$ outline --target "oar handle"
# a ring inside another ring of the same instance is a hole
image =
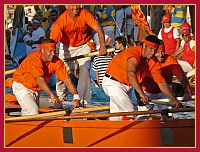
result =
[[[68,58],[63,61],[67,61],[65,62],[70,61],[82,58],[87,57],[91,57],[97,55],[99,55],[99,51],[97,51],[87,54],[77,56]],[[112,52],[116,51],[115,50],[115,48],[109,48],[108,50],[107,48],[107,53]]]
[[[73,113],[77,113],[88,112],[95,111],[106,110],[110,110],[110,106],[97,106],[95,107],[81,108],[74,109],[72,112]]]
[[[149,102],[156,104],[166,105],[169,106],[173,106],[174,108],[175,104],[176,103],[171,102],[167,102],[159,100],[150,100]]]
[[[16,117],[6,118],[6,120],[10,121],[14,120],[18,121],[23,120],[36,119],[34,118],[45,117],[55,116],[62,115],[69,115],[69,111],[67,108],[66,110],[54,112],[47,113],[41,114],[32,115],[24,116]]]
[[[11,70],[5,71],[5,75],[12,74],[17,70],[15,69]]]

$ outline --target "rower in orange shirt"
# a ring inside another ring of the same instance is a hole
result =
[[[150,35],[145,38],[142,46],[133,46],[123,51],[113,58],[110,62],[107,68],[106,73],[104,77],[102,86],[105,92],[110,98],[110,113],[119,112],[127,112],[134,111],[134,107],[131,98],[131,92],[133,87],[138,94],[141,100],[144,104],[148,103],[149,98],[143,91],[140,83],[143,78],[147,74],[151,75],[158,85],[163,92],[176,104],[176,109],[180,104],[172,94],[165,80],[162,76],[159,63],[154,56],[155,50],[159,49],[158,48],[159,42],[158,38],[154,35]],[[111,117],[110,120],[119,120],[123,119],[123,117]],[[148,73],[149,70],[151,74]]]
[[[21,114],[21,116],[38,114],[39,101],[40,93],[41,90],[45,91],[46,93],[50,95],[52,101],[56,104],[60,103],[60,100],[58,98],[51,90],[48,86],[47,83],[50,79],[50,77],[55,73],[57,77],[64,82],[73,96],[74,97],[73,101],[74,107],[78,107],[80,104],[80,98],[77,91],[70,78],[67,72],[67,70],[62,60],[59,59],[55,54],[56,45],[54,41],[50,39],[46,39],[40,46],[37,47],[41,49],[32,53],[26,57],[16,70],[13,76],[14,80],[13,84],[12,85],[13,92],[15,95],[22,109]]]
[[[60,15],[56,21],[53,26],[50,34],[50,38],[54,40],[56,43],[61,42],[59,50],[59,58],[63,60],[65,64],[68,69],[73,71],[74,66],[75,62],[74,61],[70,62],[66,62],[65,59],[79,55],[87,54],[91,52],[91,48],[86,43],[92,39],[92,29],[97,33],[100,41],[99,55],[103,55],[106,54],[106,50],[104,37],[104,33],[101,27],[98,22],[92,14],[88,11],[78,5],[68,5],[67,10]],[[91,60],[91,57],[85,57],[77,60],[79,65],[79,78],[77,88],[81,99],[81,103],[85,101],[89,103],[91,100],[91,81],[89,72]],[[66,88],[59,80],[56,86],[56,90],[60,100],[67,98]],[[69,72],[69,74],[71,73],[73,72]]]
[[[177,60],[173,57],[165,53],[164,41],[160,40],[160,44],[158,50],[155,51],[155,56],[158,60],[161,66],[161,69],[163,77],[164,77],[168,84],[170,89],[172,90],[172,82],[173,76],[176,76],[179,80],[180,81],[182,86],[185,91],[184,90],[183,100],[187,100],[191,99],[190,88],[190,86],[187,78]],[[166,99],[166,97],[169,103],[170,101],[170,100],[160,89],[158,85],[153,78],[147,75],[143,78],[143,79],[141,83],[143,89],[146,95],[151,99]],[[140,111],[144,111],[148,110],[153,109],[153,106],[151,105],[145,106],[139,106],[138,109]],[[167,109],[171,109],[171,107],[170,106],[162,105],[158,105],[158,109],[160,110]]]

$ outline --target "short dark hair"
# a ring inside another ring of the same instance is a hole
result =
[[[116,40],[119,44],[123,43],[122,44],[125,48],[127,44],[127,42],[126,38],[122,36],[119,36],[115,38],[115,42]]]
[[[155,35],[149,35],[144,39],[146,40],[154,43],[159,44],[159,40],[157,36]]]
[[[45,39],[42,43],[42,44],[49,43],[54,43],[56,42],[52,39],[46,38],[48,39]]]

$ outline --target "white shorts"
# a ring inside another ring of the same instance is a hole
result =
[[[21,113],[22,116],[38,114],[39,112],[39,103],[40,91],[35,91],[28,89],[23,85],[20,83],[18,83],[14,81],[12,86],[13,92],[17,99],[19,104],[20,104],[21,108],[22,108]]]

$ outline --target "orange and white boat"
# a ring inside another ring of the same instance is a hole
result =
[[[40,108],[41,114],[29,116],[24,116],[14,117],[10,116],[8,111],[12,112],[20,108],[14,96],[12,95],[6,94],[6,101],[5,108],[8,115],[5,115],[5,125],[4,129],[5,135],[5,147],[195,147],[196,144],[195,139],[195,119],[171,119],[164,122],[162,117],[155,117],[151,116],[148,120],[138,121],[134,120],[112,121],[105,119],[111,116],[124,116],[144,114],[152,114],[163,113],[159,110],[126,112],[118,113],[93,113],[96,111],[109,110],[109,106],[99,106],[75,109],[70,114],[68,110],[46,108]],[[196,108],[184,108],[180,109],[172,109],[168,112],[185,112],[194,111]]]
[[[67,116],[64,116],[65,111],[57,111],[59,112],[53,112],[32,116],[17,117],[9,118],[5,118],[5,147],[195,147],[196,144],[195,139],[195,119],[175,119],[169,120],[164,123],[158,118],[154,118],[144,121],[126,121],[113,121],[98,119],[91,120],[91,118],[103,118],[110,116],[117,116],[117,113],[102,113],[75,114]],[[118,115],[131,115],[131,113],[125,112]],[[147,111],[150,113],[157,113],[157,111]],[[136,110],[134,113],[132,114],[137,114]],[[53,115],[57,113],[56,116]],[[89,120],[85,118],[90,118]]]

